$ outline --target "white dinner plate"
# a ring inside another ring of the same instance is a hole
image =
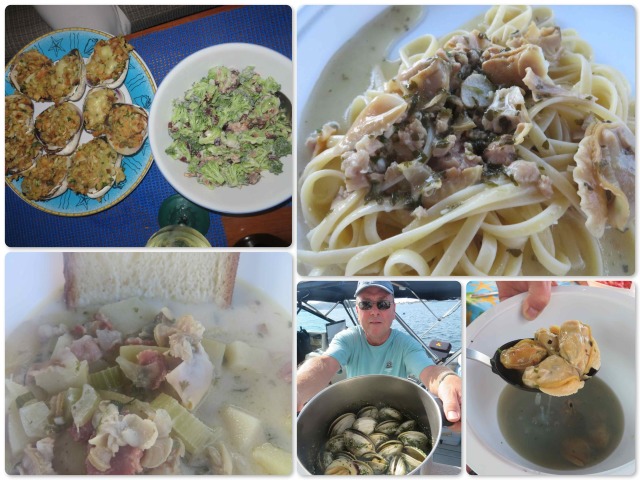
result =
[[[612,454],[601,462],[585,469],[561,471],[565,474],[629,474],[635,471],[636,378],[635,361],[636,330],[635,299],[629,291],[619,289],[576,286],[553,287],[550,303],[536,320],[528,321],[521,315],[521,307],[524,294],[507,299],[487,311],[471,323],[466,331],[466,346],[491,356],[498,347],[511,340],[532,337],[537,328],[560,324],[568,319],[576,319],[590,325],[601,351],[602,365],[597,376],[607,383],[616,393],[622,405],[625,416],[625,428],[620,444]],[[551,473],[559,472],[536,465],[523,458],[511,448],[503,438],[498,426],[497,415],[497,401],[505,385],[504,381],[483,364],[466,359],[466,417],[467,465],[476,473],[482,475],[513,475]]]

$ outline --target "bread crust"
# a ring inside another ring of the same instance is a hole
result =
[[[209,292],[204,290],[198,298],[184,298],[180,295],[179,280],[169,275],[164,278],[164,286],[168,281],[170,290],[172,281],[175,285],[175,289],[170,295],[174,300],[181,301],[214,302],[220,307],[225,309],[231,307],[240,253],[230,252],[211,252],[198,254],[194,252],[174,253],[148,252],[133,254],[115,252],[111,253],[72,252],[63,254],[64,298],[68,310],[101,302],[95,298],[99,295],[107,298],[106,302],[113,302],[123,300],[121,291],[131,292],[131,296],[156,296],[160,298],[168,295],[155,289],[155,284],[143,275],[136,275],[134,282],[129,272],[144,269],[143,261],[135,261],[142,255],[175,255],[182,259],[187,259],[185,268],[189,268],[190,263],[195,270],[203,274],[202,266],[210,265],[212,280]],[[96,290],[106,287],[103,291],[88,292],[82,288],[87,286],[87,281],[94,284]],[[200,255],[208,256],[207,262],[202,262]],[[99,288],[96,284],[96,275],[100,276]],[[115,261],[119,255],[123,256],[123,261]],[[92,259],[94,255],[103,258]],[[152,277],[153,273],[148,273],[147,277]],[[208,261],[215,257],[215,262]],[[147,263],[150,257],[146,257]]]

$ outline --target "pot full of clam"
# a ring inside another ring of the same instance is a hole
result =
[[[435,399],[424,389],[410,380],[384,375],[365,375],[344,380],[330,386],[311,399],[300,412],[297,422],[298,467],[301,473],[319,475],[402,475],[427,473],[434,449],[439,443],[442,426],[441,411]]]

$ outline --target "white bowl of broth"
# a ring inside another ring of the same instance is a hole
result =
[[[523,294],[504,301],[474,321],[467,329],[467,346],[490,355],[501,345],[512,339],[532,337],[537,328],[559,324],[570,319],[577,319],[591,326],[593,334],[601,350],[602,365],[594,380],[589,380],[577,395],[565,397],[553,397],[543,394],[522,392],[508,385],[487,367],[475,361],[467,361],[466,389],[467,439],[467,464],[475,473],[489,475],[520,474],[632,474],[635,470],[636,378],[635,365],[635,300],[629,292],[617,289],[574,286],[554,287],[550,304],[535,321],[527,321],[520,313]],[[580,467],[567,460],[562,453],[564,446],[585,465]]]
[[[292,326],[292,304],[293,260],[289,253],[241,253],[232,305],[228,310],[221,310],[212,303],[198,304],[185,304],[154,299],[149,302],[154,308],[164,302],[176,316],[190,314],[206,328],[204,336],[218,339],[225,344],[238,340],[263,348],[268,352],[270,361],[258,367],[261,371],[247,372],[244,382],[237,373],[225,372],[224,364],[216,376],[213,387],[193,413],[204,423],[222,434],[222,440],[226,442],[234,459],[234,474],[268,474],[251,457],[250,451],[240,458],[232,445],[232,441],[223,430],[224,424],[220,417],[220,410],[230,404],[250,413],[262,422],[269,442],[287,452],[292,452],[292,403],[291,370],[293,333]],[[5,336],[6,368],[10,363],[11,342],[21,337],[21,323],[33,320],[57,324],[64,320],[85,318],[81,308],[75,315],[66,311],[61,297],[64,283],[62,253],[48,253],[13,252],[5,256]],[[245,388],[238,388],[237,382],[242,382]],[[197,473],[187,469],[184,473]],[[284,371],[289,368],[288,378]]]

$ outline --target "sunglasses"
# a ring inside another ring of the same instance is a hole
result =
[[[369,310],[373,308],[374,304],[377,306],[378,310],[388,310],[391,306],[391,302],[388,300],[383,300],[375,302],[375,303],[371,301],[367,300],[362,300],[357,303],[358,307],[362,310]]]

